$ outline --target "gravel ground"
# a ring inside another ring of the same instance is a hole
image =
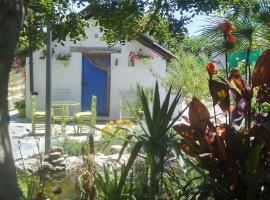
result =
[[[14,160],[20,159],[21,157],[19,149],[20,147],[22,154],[23,158],[27,158],[33,155],[38,153],[37,142],[39,145],[40,151],[43,152],[44,150],[44,136],[45,130],[38,130],[35,137],[27,135],[31,132],[31,121],[24,119],[18,118],[17,113],[17,111],[11,111],[10,114],[10,124],[9,129],[11,141]],[[61,125],[55,125],[52,129],[52,144],[57,141],[64,137],[58,137],[61,129]],[[67,125],[67,130],[66,128],[67,135],[72,134],[74,134],[74,130],[72,125]],[[88,137],[85,136],[72,136],[73,139],[84,140]],[[97,141],[100,139],[101,135],[99,131],[96,131],[95,137],[94,140]],[[100,128],[104,125],[97,125],[98,128]]]

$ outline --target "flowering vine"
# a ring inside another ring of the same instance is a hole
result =
[[[129,66],[133,66],[135,65],[135,61],[137,60],[146,59],[150,59],[152,60],[156,58],[158,56],[155,53],[151,52],[148,54],[144,54],[142,49],[138,49],[140,50],[137,52],[131,51],[128,58],[129,60]]]

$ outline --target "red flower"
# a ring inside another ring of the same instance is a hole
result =
[[[213,75],[217,74],[217,69],[213,62],[212,61],[208,61],[207,66],[206,64],[206,69],[209,75],[209,76],[213,76]]]
[[[231,43],[235,43],[236,39],[231,33],[229,34],[228,34],[226,38],[227,42]]]
[[[155,59],[156,55],[155,53],[151,52],[149,55],[150,60],[151,59]]]
[[[135,52],[130,52],[129,56],[129,60],[134,61],[136,60],[136,56]]]

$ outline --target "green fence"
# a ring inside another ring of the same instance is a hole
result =
[[[246,50],[242,51],[231,53],[228,54],[228,66],[234,68],[238,66],[239,62],[243,61],[244,63],[246,59],[246,51],[244,51]],[[258,49],[256,50],[251,50],[250,55],[249,61],[250,61],[251,66],[253,66],[257,60],[260,55],[261,55],[263,51]]]

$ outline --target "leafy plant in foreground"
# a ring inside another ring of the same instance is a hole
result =
[[[270,88],[268,87],[270,83],[270,50],[266,50],[258,59],[251,77],[252,85],[248,85],[242,78],[238,70],[232,68],[228,81],[220,77],[218,80],[209,79],[209,89],[214,102],[214,106],[218,105],[224,113],[228,113],[230,117],[227,123],[220,121],[213,121],[207,108],[195,96],[189,106],[189,116],[185,122],[174,126],[174,130],[182,137],[181,141],[179,145],[182,151],[191,158],[185,161],[196,160],[200,168],[207,171],[206,181],[209,177],[222,187],[212,187],[216,185],[209,181],[208,190],[199,194],[205,198],[212,196],[216,199],[268,199],[270,194],[270,181],[268,177],[270,176],[270,158],[269,154],[270,146],[270,113],[264,113],[251,107],[251,102],[253,98],[253,91],[258,89],[256,100],[257,105],[264,103],[270,103]]]
[[[123,188],[123,191],[121,191],[121,194],[117,193],[118,187],[119,182],[121,174],[117,169],[113,169],[109,166],[103,166],[103,171],[96,174],[96,182],[97,188],[99,192],[99,199],[106,200],[110,200],[115,199],[123,200],[132,199],[132,196],[133,194],[129,192],[129,187],[127,183]]]
[[[163,173],[164,169],[165,157],[169,151],[170,151],[176,146],[176,142],[174,138],[169,134],[169,130],[184,111],[180,112],[178,116],[175,119],[171,120],[177,104],[181,96],[179,91],[174,98],[170,105],[171,87],[167,94],[163,103],[161,104],[160,100],[159,89],[158,84],[156,84],[153,101],[152,108],[151,109],[147,98],[142,88],[139,88],[140,99],[141,99],[144,116],[144,121],[137,120],[142,130],[141,132],[128,135],[128,141],[126,141],[121,152],[123,152],[128,143],[130,143],[135,139],[135,143],[132,149],[130,157],[121,175],[118,186],[117,194],[121,194],[126,181],[128,175],[133,165],[141,150],[145,150],[144,151],[146,155],[146,160],[149,166],[149,173],[150,181],[148,189],[149,199],[161,199],[162,195],[163,181]]]
[[[190,102],[193,95],[201,99],[209,99],[210,96],[208,92],[208,84],[203,81],[207,78],[207,74],[204,69],[205,62],[207,62],[207,56],[201,53],[197,55],[194,55],[182,49],[178,49],[177,56],[180,58],[172,61],[168,68],[167,76],[164,77],[163,82],[168,87],[172,85],[172,89],[177,92],[181,88],[182,97],[186,102]],[[194,76],[197,79],[193,79]]]

